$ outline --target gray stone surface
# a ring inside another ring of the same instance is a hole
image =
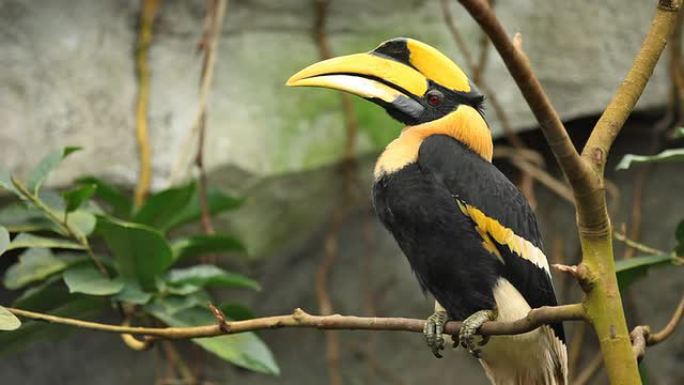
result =
[[[133,113],[136,90],[133,57],[138,11],[137,1],[52,0],[48,1],[0,0],[0,44],[2,48],[0,82],[0,164],[14,171],[27,172],[37,156],[64,145],[82,145],[86,150],[57,173],[51,183],[62,184],[85,172],[132,184],[137,174]],[[337,161],[342,153],[344,137],[337,93],[327,90],[288,89],[282,85],[290,74],[318,59],[310,30],[314,19],[310,0],[230,1],[220,43],[208,121],[207,162],[210,168],[231,165],[261,176],[311,169]],[[526,52],[564,119],[597,113],[604,106],[630,64],[651,20],[653,2],[614,0],[595,3],[585,2],[516,0],[499,3],[498,11],[509,32],[521,31]],[[195,114],[201,58],[195,54],[203,15],[203,0],[164,2],[161,7],[151,52],[152,90],[149,118],[153,146],[154,186],[166,186],[179,157]],[[460,56],[443,22],[437,1],[339,0],[331,3],[328,30],[334,52],[342,54],[368,50],[383,40],[398,36],[410,36],[429,42],[460,62]],[[533,117],[494,51],[485,75],[518,130],[534,126]],[[398,126],[389,122],[379,108],[356,101],[360,125],[359,154],[375,152],[397,133]],[[659,70],[640,102],[640,108],[664,104],[667,80]],[[456,2],[451,6],[457,22],[475,52],[479,30]],[[489,113],[494,132],[499,133],[498,121]]]

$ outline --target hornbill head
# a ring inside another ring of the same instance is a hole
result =
[[[360,96],[381,106],[395,119],[410,126],[431,122],[466,109],[459,106],[468,106],[482,114],[483,96],[455,63],[436,49],[426,44],[410,38],[397,38],[384,42],[368,53],[355,54],[334,58],[316,63],[305,68],[294,75],[287,82],[287,86],[302,86],[330,88],[348,92]]]

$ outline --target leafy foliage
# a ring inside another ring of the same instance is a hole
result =
[[[122,277],[137,281],[144,290],[149,291],[154,291],[156,278],[168,268],[172,261],[172,251],[161,233],[147,226],[131,222],[127,222],[106,216],[99,216],[97,232],[101,235],[117,262]]]
[[[116,303],[158,319],[171,326],[191,326],[216,322],[207,306],[212,300],[208,288],[244,289],[259,290],[258,283],[249,278],[211,264],[186,265],[195,258],[223,252],[242,253],[245,249],[240,241],[228,235],[195,235],[172,240],[168,235],[174,228],[197,221],[202,216],[195,182],[154,193],[141,207],[135,209],[130,198],[115,187],[95,177],[80,178],[73,188],[61,194],[41,188],[51,171],[78,148],[69,147],[49,154],[30,172],[26,182],[11,176],[8,172],[0,170],[0,188],[17,196],[18,200],[0,209],[0,255],[13,250],[20,251],[17,262],[8,268],[2,281],[9,290],[24,290],[12,305],[18,308],[83,319],[96,317]],[[253,333],[194,340],[194,342],[223,359],[241,367],[264,373],[277,374],[279,369],[268,347]],[[0,338],[0,353],[22,347],[32,340],[64,335],[68,330],[62,326],[29,321],[22,324],[9,310],[0,306]],[[208,204],[212,215],[240,207],[242,199],[214,191],[208,193]],[[250,310],[239,304],[232,304],[226,313],[241,319],[252,316]],[[94,250],[105,250],[104,255],[96,255]]]
[[[207,350],[228,361],[245,368],[259,372],[270,374],[279,374],[279,369],[271,353],[264,343],[253,333],[242,333],[211,338],[194,339],[193,341]],[[195,306],[190,307],[174,312],[170,312],[161,306],[150,309],[155,317],[168,325],[182,327],[204,325],[215,322],[215,318],[207,309]]]
[[[652,255],[639,256],[627,259],[616,261],[616,273],[620,290],[624,290],[637,280],[646,276],[650,269],[657,267],[661,267],[671,265],[681,265],[683,261],[682,257],[684,248],[684,220],[682,220],[677,227],[674,233],[677,245],[671,253]]]
[[[98,186],[94,184],[86,184],[75,189],[62,194],[66,203],[65,211],[68,213],[72,212],[79,208],[83,202],[91,198],[94,194]]]
[[[665,254],[667,255],[656,255],[640,256],[616,261],[616,273],[620,290],[624,290],[634,282],[639,279],[647,275],[648,271],[652,268],[672,264],[674,261],[673,256]]]
[[[27,248],[19,257],[19,261],[7,270],[4,279],[5,286],[9,289],[16,289],[24,287],[31,283],[45,280],[48,277],[65,269],[67,265],[64,261],[54,256],[50,249]]]
[[[103,296],[117,294],[124,288],[124,280],[120,277],[113,279],[106,277],[94,267],[89,265],[81,265],[69,269],[64,272],[63,277],[65,283],[69,289],[69,293],[80,293]]]
[[[0,330],[6,331],[17,330],[21,325],[21,321],[8,310],[0,305]]]
[[[618,170],[622,170],[629,169],[632,164],[662,162],[679,162],[684,161],[684,148],[680,148],[674,149],[667,150],[655,155],[646,156],[630,154],[625,155],[615,168]]]

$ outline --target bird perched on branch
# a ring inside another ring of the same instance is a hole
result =
[[[355,94],[381,106],[395,119],[406,125],[399,137],[389,144],[377,161],[374,172],[373,201],[377,216],[393,235],[408,259],[422,288],[432,294],[436,301],[434,314],[428,318],[424,332],[427,343],[438,358],[444,346],[443,327],[448,320],[464,320],[457,341],[479,359],[492,383],[498,385],[562,385],[567,383],[567,356],[562,323],[545,325],[531,332],[513,336],[497,336],[476,341],[477,330],[488,320],[512,321],[525,317],[531,308],[557,304],[550,274],[535,216],[523,195],[492,163],[493,144],[490,130],[483,116],[483,96],[454,62],[431,46],[409,38],[397,38],[385,42],[370,52],[339,57],[313,64],[292,76],[286,85],[331,88]]]

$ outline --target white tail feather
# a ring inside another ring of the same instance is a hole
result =
[[[492,337],[487,345],[483,347],[483,355],[480,361],[493,385],[567,385],[567,353],[565,344],[557,337],[549,326],[543,326],[533,331],[515,336],[500,336]],[[498,320],[505,321],[517,320],[526,316],[529,311],[530,307],[515,287],[508,281],[501,277],[494,290],[494,294],[498,311]]]

